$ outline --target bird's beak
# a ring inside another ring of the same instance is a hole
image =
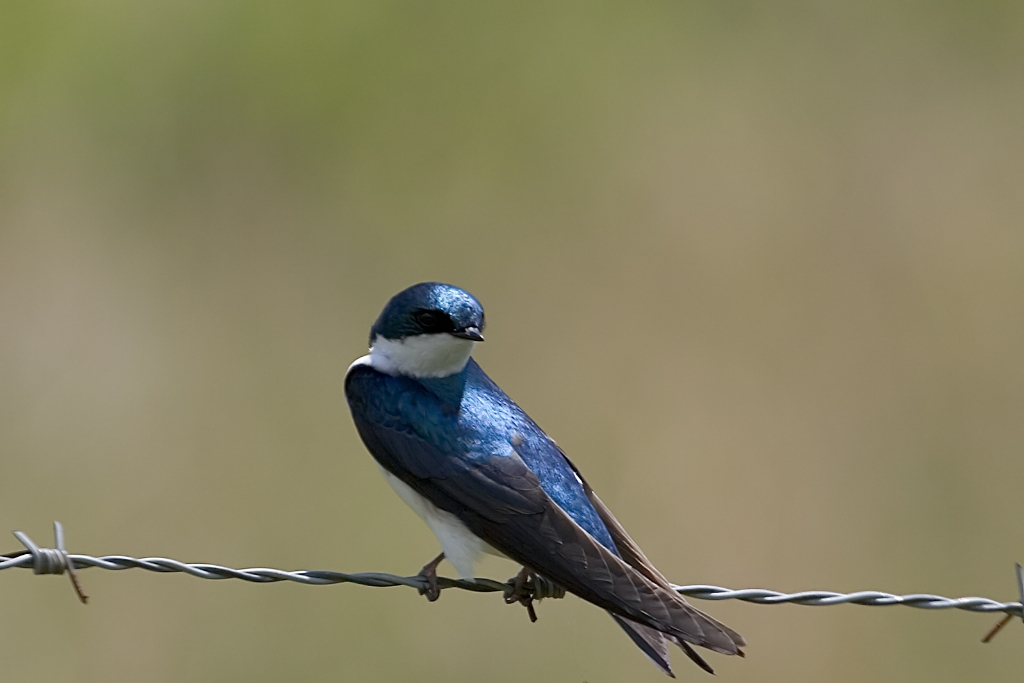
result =
[[[476,342],[483,342],[484,338],[478,328],[474,326],[470,326],[450,333],[455,337]]]

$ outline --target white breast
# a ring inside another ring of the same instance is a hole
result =
[[[409,506],[422,518],[439,541],[447,559],[455,568],[460,578],[471,580],[474,576],[474,565],[485,553],[502,557],[506,557],[474,534],[453,514],[440,509],[397,477],[378,465],[388,483]]]
[[[419,377],[443,377],[463,370],[476,343],[446,334],[413,336],[404,340],[388,340],[379,336],[375,338],[369,354],[361,357],[351,364],[349,371],[358,366],[366,365],[386,374]],[[378,465],[387,482],[398,494],[426,523],[439,542],[446,557],[461,578],[472,579],[474,575],[474,566],[484,553],[504,558],[506,556],[475,535],[453,514],[440,509],[397,477]]]

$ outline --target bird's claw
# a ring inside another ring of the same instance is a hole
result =
[[[533,575],[529,570],[524,567],[511,582],[512,584],[511,590],[506,593],[504,597],[506,604],[512,604],[517,602],[526,608],[531,622],[536,622],[538,618],[533,604],[534,600],[534,588],[532,582]]]
[[[425,595],[430,602],[437,601],[440,595],[440,590],[436,574],[428,574],[420,573],[419,575],[427,580],[427,587],[418,589],[421,595]]]
[[[420,594],[426,596],[429,602],[433,602],[439,599],[440,593],[440,588],[436,571],[437,567],[444,558],[443,552],[437,557],[421,569],[417,576],[424,578],[427,583],[427,587],[418,589]]]

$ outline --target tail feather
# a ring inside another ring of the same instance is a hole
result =
[[[671,665],[665,636],[660,632],[656,630],[629,620],[609,612],[612,617],[655,666],[668,676],[675,678]],[[705,663],[705,667],[709,669]]]
[[[670,677],[676,678],[671,666],[668,650],[667,643],[671,642],[681,648],[690,659],[701,668],[714,676],[714,670],[688,643],[678,638],[666,635],[652,628],[609,613],[612,617],[656,667]]]
[[[713,668],[687,643],[676,638],[671,639],[677,644],[692,661],[705,671],[713,675],[715,674]]]
[[[732,646],[730,654],[735,653],[742,657],[745,656],[741,648],[747,644],[744,638],[737,632],[711,616],[687,603],[690,607],[692,611],[700,616],[702,625],[707,624],[713,625],[712,627],[704,626],[705,634],[710,630],[715,630],[725,635],[731,641]]]

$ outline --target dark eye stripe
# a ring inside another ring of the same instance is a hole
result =
[[[455,329],[448,315],[442,311],[436,310],[426,309],[418,311],[414,314],[414,318],[418,326],[426,333],[435,333],[448,332]]]

